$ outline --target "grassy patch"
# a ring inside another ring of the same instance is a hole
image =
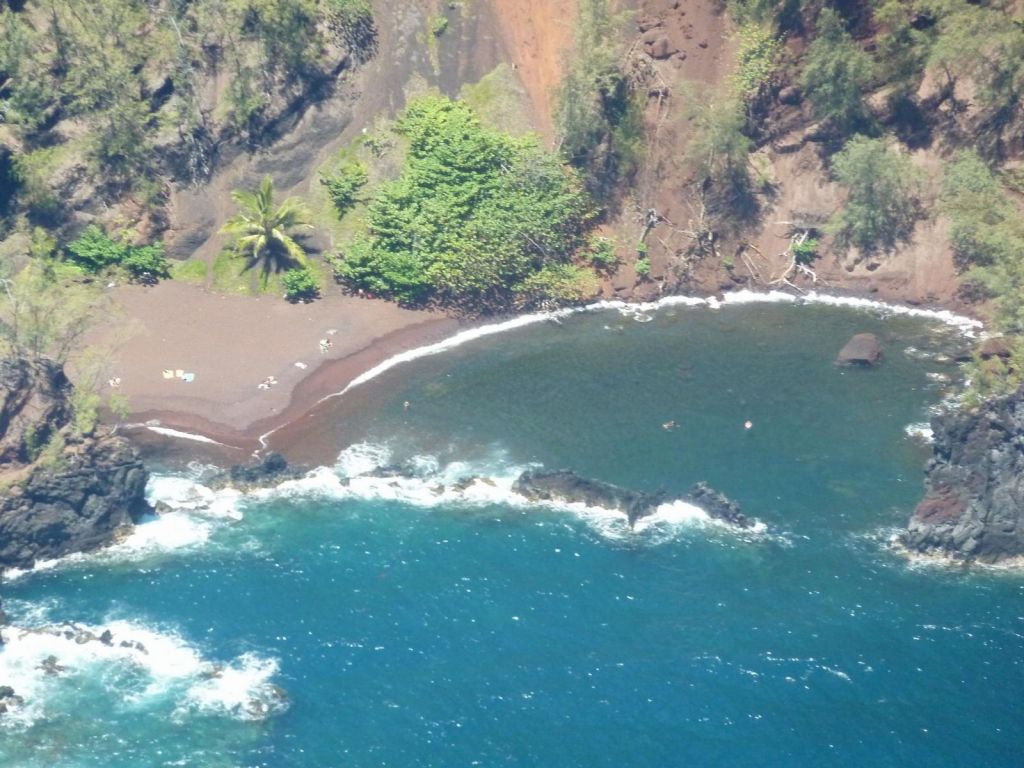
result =
[[[485,124],[513,135],[522,135],[531,131],[531,126],[526,117],[528,110],[526,95],[510,67],[504,63],[499,65],[476,83],[464,85],[460,93],[460,99],[467,103]]]
[[[205,284],[208,272],[208,267],[205,261],[195,259],[191,259],[186,261],[176,263],[172,266],[171,273],[172,278],[179,281],[196,284]]]
[[[215,290],[228,293],[249,295],[253,293],[254,276],[252,270],[245,271],[245,260],[229,250],[219,252],[212,265],[212,286]]]

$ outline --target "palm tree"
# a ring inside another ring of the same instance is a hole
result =
[[[264,177],[256,192],[242,189],[233,190],[231,197],[239,205],[239,211],[222,226],[221,233],[236,235],[236,248],[238,253],[248,257],[247,270],[262,260],[262,283],[265,288],[271,271],[279,271],[295,262],[303,266],[306,262],[304,250],[288,232],[296,228],[311,228],[310,214],[304,203],[299,198],[289,197],[275,210],[273,200],[273,183],[269,175]]]

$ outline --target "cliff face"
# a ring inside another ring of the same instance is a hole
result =
[[[1014,394],[987,402],[982,407],[936,416],[931,423],[935,437],[934,456],[927,468],[927,494],[918,506],[901,538],[902,543],[913,551],[946,555],[958,559],[992,563],[1024,555],[1024,392],[1024,387]]]
[[[48,360],[31,361],[17,360],[0,362],[0,483],[0,567],[30,567],[35,561],[94,549],[109,543],[149,509],[143,496],[148,475],[129,440],[107,434],[90,437],[74,437],[65,429],[72,415],[68,398],[72,390],[60,366]],[[63,442],[61,450],[48,450],[45,462],[36,459],[41,448],[57,434]]]

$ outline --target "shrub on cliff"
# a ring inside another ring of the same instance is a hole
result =
[[[838,182],[848,190],[847,202],[828,223],[827,231],[834,236],[836,245],[841,249],[855,247],[864,252],[890,250],[899,242],[909,238],[915,221],[920,216],[919,189],[919,174],[907,155],[892,148],[883,140],[858,135],[851,139],[833,159],[833,172]]]
[[[816,35],[807,50],[803,65],[802,86],[810,101],[818,119],[830,121],[845,133],[868,126],[871,120],[865,106],[862,93],[874,76],[872,59],[853,39],[847,31],[843,18],[831,8],[823,8],[818,18]]]
[[[411,103],[398,121],[395,130],[408,140],[408,153],[400,177],[379,187],[367,210],[368,236],[351,244],[335,273],[352,287],[383,294],[405,303],[439,303],[475,311],[503,308],[513,301],[522,282],[548,264],[566,263],[581,244],[590,216],[588,201],[576,173],[539,148],[534,137],[516,138],[484,127],[466,104],[432,96]]]

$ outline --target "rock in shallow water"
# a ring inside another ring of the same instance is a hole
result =
[[[538,470],[529,470],[522,473],[513,485],[512,490],[532,501],[550,501],[566,503],[582,503],[590,506],[619,511],[626,515],[631,528],[639,519],[654,513],[660,505],[669,500],[664,493],[650,494],[583,477],[571,470],[542,471]],[[749,528],[754,525],[740,510],[738,505],[703,483],[698,483],[680,500],[699,506],[712,518],[723,521],[741,528]]]
[[[881,346],[876,336],[870,333],[862,333],[854,335],[839,352],[836,361],[837,365],[870,367],[877,365],[881,362],[882,354]]]

